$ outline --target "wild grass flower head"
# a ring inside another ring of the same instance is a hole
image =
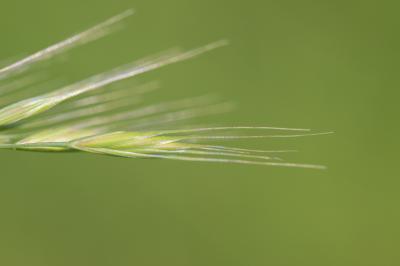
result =
[[[0,148],[7,149],[54,152],[69,151],[76,151],[134,158],[154,158],[190,161],[246,164],[323,169],[320,165],[285,162],[280,156],[291,150],[262,150],[225,146],[220,142],[244,139],[293,138],[324,134],[312,132],[306,129],[294,129],[290,128],[229,126],[221,127],[186,127],[175,129],[165,129],[178,122],[186,122],[199,117],[213,115],[231,110],[232,105],[228,102],[221,102],[210,96],[202,96],[158,103],[142,104],[146,94],[156,90],[159,83],[151,82],[146,84],[118,86],[124,80],[129,80],[144,73],[172,64],[187,60],[226,45],[226,39],[187,51],[177,51],[163,53],[157,56],[138,61],[92,76],[80,81],[44,91],[45,85],[39,84],[41,90],[33,89],[38,77],[35,68],[43,62],[50,60],[54,57],[69,50],[108,35],[121,26],[124,20],[134,13],[128,10],[80,33],[70,37],[0,69]]]

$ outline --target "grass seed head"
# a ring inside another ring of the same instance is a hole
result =
[[[146,105],[134,109],[124,110],[133,106],[125,99],[129,96],[138,97],[137,93],[124,93],[107,89],[116,83],[159,68],[193,58],[204,53],[226,45],[228,41],[222,40],[188,51],[175,51],[165,53],[129,64],[92,76],[88,78],[36,96],[18,99],[0,109],[0,149],[15,149],[52,152],[72,150],[133,158],[153,158],[186,161],[228,163],[322,169],[324,167],[318,165],[286,163],[276,153],[285,154],[288,150],[268,151],[224,146],[213,142],[242,139],[277,138],[292,138],[324,134],[326,133],[314,133],[306,129],[299,129],[268,127],[209,127],[182,129],[157,130],[156,126],[163,126],[204,116],[217,114],[232,109],[232,104],[216,102],[207,96]],[[128,10],[95,26],[0,69],[0,104],[10,101],[9,95],[23,87],[29,87],[35,75],[31,71],[36,64],[50,59],[59,54],[73,48],[107,35],[127,17],[134,12]],[[154,85],[142,87],[142,93],[154,89]],[[248,134],[249,131],[257,130],[260,134]],[[90,95],[81,98],[85,93]]]

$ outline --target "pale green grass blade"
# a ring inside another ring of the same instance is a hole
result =
[[[91,41],[93,41],[110,33],[116,24],[120,22],[127,17],[133,14],[133,10],[127,10],[85,31],[70,37],[60,42],[50,46],[27,57],[23,59],[5,67],[0,70],[0,80],[8,77],[13,74],[18,73],[26,69],[35,63],[48,59],[60,53],[79,45],[85,44]]]
[[[290,131],[310,131],[310,129],[302,129],[292,128],[272,127],[260,127],[240,126],[226,126],[224,127],[216,127],[198,128],[190,129],[172,130],[168,130],[162,131],[161,135],[162,133],[163,135],[168,134],[175,134],[188,133],[199,132],[214,131],[235,130],[269,130]]]
[[[225,151],[238,153],[242,154],[261,153],[290,153],[299,152],[296,150],[268,150],[250,149],[240,148],[224,146],[206,146],[201,149],[209,150],[220,151]]]
[[[47,130],[40,131],[25,138],[20,140],[16,143],[16,147],[20,149],[24,149],[46,151],[62,151],[70,149],[68,143],[74,140],[86,137],[92,136],[99,133],[95,130],[76,130],[73,128],[69,128],[62,127],[55,129],[55,128]],[[59,143],[60,146],[49,145],[48,143]]]
[[[154,158],[159,158],[194,161],[225,162],[244,164],[252,164],[278,166],[295,167],[322,169],[325,167],[319,165],[299,164],[279,162],[265,162],[265,160],[282,160],[281,158],[273,156],[266,156],[251,154],[251,150],[239,149],[237,153],[233,147],[232,149],[219,146],[216,150],[208,149],[213,146],[198,144],[185,143],[186,137],[182,136],[171,137],[157,136],[157,132],[121,132],[123,131],[94,136],[71,142],[71,147],[75,149],[90,152],[127,157]],[[224,157],[236,157],[239,159],[228,159]],[[249,153],[243,153],[244,150]]]
[[[192,150],[189,146],[187,149],[183,148],[184,149],[174,150],[150,149],[138,149],[133,152],[156,154],[160,154],[164,153],[171,154],[197,155],[207,155],[218,156],[233,157],[237,157],[250,159],[271,160],[277,160],[281,161],[282,159],[278,157],[263,156],[251,155],[234,153],[224,152],[223,152],[201,151],[193,149]]]
[[[91,116],[99,115],[119,109],[132,106],[140,102],[140,98],[136,98],[134,99],[121,99],[117,101],[109,103],[101,104],[95,106],[91,106],[71,111],[66,111],[62,112],[49,116],[45,117],[41,117],[40,119],[20,125],[18,129],[34,129],[40,127],[51,127],[62,123],[66,123],[71,120],[78,119],[82,119]]]
[[[216,135],[214,136],[204,135],[200,135],[189,136],[183,137],[187,140],[191,140],[189,139],[196,140],[209,139],[226,140],[247,139],[252,139],[273,138],[293,138],[304,137],[315,136],[331,134],[334,132],[321,132],[323,133],[319,133],[299,134],[277,135],[257,135],[253,136],[249,135],[237,136],[233,135],[229,136],[228,135],[220,136]]]
[[[18,102],[10,106],[0,109],[0,127],[9,125],[32,116],[40,114],[69,99],[77,96],[103,87],[118,81],[133,77],[140,74],[174,63],[192,58],[206,52],[217,48],[227,44],[225,41],[220,41],[203,47],[179,54],[138,65],[128,66],[120,68],[101,74],[95,76],[69,86],[63,88],[51,93]]]
[[[129,106],[131,108],[139,103],[143,102],[142,94],[150,92],[158,88],[158,82],[150,82],[133,89],[118,91],[85,97],[69,103],[60,106],[60,108],[54,108],[54,111],[41,116],[37,119],[27,122],[18,126],[18,130],[30,130],[45,126],[50,127],[56,126],[61,123],[67,123],[71,120],[81,120],[94,115],[100,116],[118,109],[125,109]]]
[[[272,166],[285,167],[296,168],[317,169],[321,170],[326,168],[325,166],[308,164],[287,163],[277,162],[252,161],[250,160],[228,159],[220,158],[194,157],[188,156],[172,155],[150,154],[141,153],[111,149],[103,148],[86,148],[82,147],[81,150],[87,152],[103,154],[123,157],[132,158],[151,158],[166,159],[183,161],[202,162],[227,163],[237,164],[252,165]]]

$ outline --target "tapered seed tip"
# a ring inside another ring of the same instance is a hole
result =
[[[329,168],[327,166],[323,165],[313,165],[315,166],[311,167],[310,168],[318,170],[326,170]]]
[[[223,39],[209,44],[205,47],[210,50],[226,46],[230,44],[229,40],[225,39]]]
[[[131,9],[128,9],[124,11],[121,13],[120,14],[121,17],[127,17],[133,15],[136,11],[134,9],[130,8]]]
[[[337,133],[334,131],[323,131],[316,129],[310,129],[307,131],[312,131],[316,132],[319,131],[319,132],[315,134],[322,135],[328,135]]]
[[[110,23],[111,24],[119,22],[127,18],[135,13],[135,10],[131,9],[128,9],[110,18],[106,23]]]

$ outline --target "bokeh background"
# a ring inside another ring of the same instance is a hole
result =
[[[125,30],[73,52],[65,67],[65,76],[71,79],[104,70],[178,45],[190,48],[223,38],[231,40],[232,45],[193,60],[147,74],[138,79],[162,81],[163,89],[157,94],[159,99],[198,95],[214,92],[238,104],[238,109],[230,114],[209,118],[214,123],[300,127],[336,131],[333,135],[275,142],[258,140],[246,142],[248,147],[277,147],[298,149],[302,152],[293,156],[292,161],[324,164],[330,167],[326,171],[152,160],[136,160],[81,154],[54,154],[0,151],[0,264],[9,266],[132,265],[194,266],[323,265],[400,265],[399,195],[398,148],[399,50],[399,1],[361,1],[353,0],[317,1],[205,0],[201,1],[163,0],[64,0],[2,0],[0,11],[1,45],[0,58],[26,54],[46,46],[128,8],[136,8],[137,14],[127,21]]]

